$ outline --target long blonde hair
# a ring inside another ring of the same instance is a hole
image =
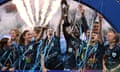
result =
[[[11,29],[9,33],[13,31],[16,33],[16,37],[15,42],[19,43],[18,42],[21,32],[17,29]]]

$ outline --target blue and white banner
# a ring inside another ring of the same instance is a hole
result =
[[[120,14],[120,0],[75,0],[78,1],[92,8],[101,13],[104,17],[111,25],[117,32],[120,32],[120,28],[119,30],[120,26],[120,18],[119,20]]]

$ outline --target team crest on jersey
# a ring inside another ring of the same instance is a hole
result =
[[[112,57],[114,57],[114,59],[117,55],[117,53],[116,52],[112,52]]]
[[[54,43],[51,43],[52,48],[54,45]]]
[[[29,49],[32,50],[32,45],[31,46],[30,44]]]

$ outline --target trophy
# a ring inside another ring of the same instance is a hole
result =
[[[65,16],[69,15],[68,14],[68,9],[69,7],[66,1],[67,0],[62,0],[61,3],[62,14]]]

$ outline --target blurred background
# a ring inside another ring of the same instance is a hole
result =
[[[22,17],[21,18],[20,14],[17,9],[15,4],[13,4],[11,0],[0,0],[0,37],[6,34],[8,34],[8,32],[9,32],[11,28],[17,28],[22,31],[24,29],[28,27],[29,27],[25,22],[24,18],[23,20]],[[75,15],[75,19],[78,20],[80,19],[81,15],[80,16],[80,11],[78,9],[78,5],[81,4],[77,2],[72,0],[67,0],[68,4],[70,5],[69,16],[69,21],[71,21],[73,16],[72,17],[73,13]],[[85,14],[87,21],[88,25],[89,25],[91,24],[92,18],[93,17],[95,16],[95,11],[88,7],[84,5],[83,4],[83,8],[85,9]],[[59,6],[58,9],[54,14],[50,21],[49,20],[49,24],[53,26],[55,29],[59,21],[61,12],[59,11],[61,10]],[[102,22],[103,24],[103,30],[105,30],[111,27],[109,23],[104,19]],[[40,8],[41,10],[44,4],[46,4],[43,2],[45,2],[44,0],[40,0]],[[49,10],[48,13],[52,11],[50,10]],[[35,0],[31,0],[33,1]],[[53,0],[49,0],[51,1]]]

